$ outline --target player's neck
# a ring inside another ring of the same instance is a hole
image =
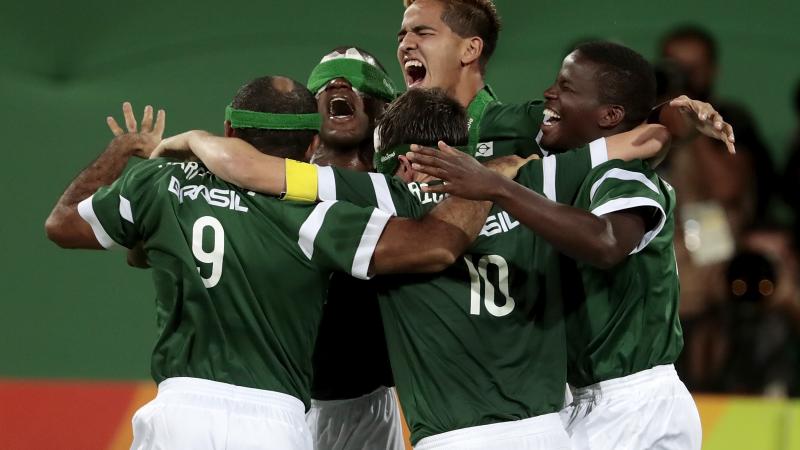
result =
[[[370,169],[364,165],[360,158],[360,146],[356,145],[351,147],[335,147],[327,146],[322,142],[313,155],[311,162],[324,166],[333,166],[362,171]]]
[[[457,100],[466,109],[475,97],[485,85],[485,81],[483,76],[478,69],[465,69],[461,74],[459,82],[455,87],[454,91],[450,95]]]
[[[629,131],[633,128],[621,124],[613,128],[607,129],[599,128],[595,138],[590,141],[590,142],[597,139],[603,138],[607,138],[611,136]],[[588,145],[588,142],[585,144]]]

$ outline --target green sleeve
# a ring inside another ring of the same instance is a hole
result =
[[[433,204],[437,202],[424,200],[435,198],[430,194],[422,193],[419,185],[408,186],[398,178],[376,173],[359,172],[335,167],[318,167],[318,196],[321,201],[329,201],[340,200],[364,207],[375,207],[396,216],[418,218],[425,214],[430,208],[429,203]]]
[[[667,218],[669,201],[664,191],[665,186],[654,172],[641,160],[626,162],[619,160],[612,160],[593,169],[587,177],[579,192],[576,205],[599,216],[636,208],[651,208],[654,216],[648,222],[648,227],[642,240],[636,248],[634,253],[643,249],[663,228]]]
[[[535,101],[512,104],[506,104],[496,101],[489,105],[479,123],[478,143],[475,152],[475,157],[480,160],[512,155],[527,157],[533,154],[541,154],[536,138],[538,134],[542,119],[542,101]]]
[[[315,205],[296,204],[295,208],[302,208],[307,211],[298,228],[298,244],[303,254],[316,265],[331,271],[341,271],[361,279],[369,279],[368,270],[374,252],[384,228],[391,217],[390,213],[371,207],[360,207],[344,201],[323,201]]]
[[[152,186],[154,178],[164,169],[164,160],[152,160],[139,163],[127,171],[110,186],[102,187],[91,196],[80,203],[78,207],[81,217],[90,224],[99,243],[105,248],[109,249],[122,247],[130,248],[143,239],[139,225],[142,217],[152,202]]]

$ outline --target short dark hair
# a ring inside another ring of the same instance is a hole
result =
[[[479,65],[481,73],[485,73],[486,67],[497,46],[501,25],[501,21],[493,1],[489,0],[438,0],[445,6],[441,19],[446,24],[457,34],[463,38],[477,36],[481,38],[484,44],[483,50],[479,59]],[[404,6],[409,7],[416,0],[404,0]]]
[[[462,146],[468,143],[469,136],[467,114],[465,108],[439,88],[431,89],[411,89],[396,99],[387,109],[378,123],[380,144],[376,150],[384,150],[404,144],[417,144],[435,147],[439,139],[453,146]]]
[[[646,119],[655,103],[656,95],[656,79],[653,67],[642,55],[622,45],[606,41],[596,41],[578,45],[575,50],[579,55],[595,64],[597,68],[595,78],[598,84],[599,99],[602,103],[619,105],[625,107],[625,117],[622,123],[629,129],[641,123]]]
[[[241,87],[233,98],[232,108],[258,112],[286,114],[306,114],[317,113],[317,103],[312,93],[302,84],[294,80],[282,77],[272,76],[265,76],[253,80]],[[236,128],[236,136],[246,141],[264,153],[276,156],[302,160],[317,131],[313,130],[273,130],[253,128]],[[292,82],[288,89],[283,85],[287,81]]]
[[[699,26],[690,24],[677,27],[667,32],[662,38],[660,42],[660,49],[662,56],[667,46],[672,42],[680,40],[694,40],[702,43],[706,48],[709,59],[712,63],[716,63],[718,58],[718,47],[715,39],[707,30]]]

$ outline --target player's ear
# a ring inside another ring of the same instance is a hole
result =
[[[313,156],[321,145],[321,141],[318,134],[315,134],[305,153],[305,161],[310,161]]]
[[[465,44],[462,53],[461,62],[464,67],[478,61],[483,51],[484,44],[482,39],[476,36],[465,40]]]
[[[231,123],[229,120],[225,120],[224,123],[224,133],[225,137],[236,137],[235,130],[232,128]]]
[[[412,167],[411,163],[405,155],[398,155],[398,168],[396,172],[395,171],[395,176],[401,178],[404,182],[409,183],[413,181],[414,177],[414,171]]]
[[[625,119],[625,108],[620,105],[607,105],[601,108],[600,115],[598,119],[598,125],[602,128],[610,129],[619,125]]]

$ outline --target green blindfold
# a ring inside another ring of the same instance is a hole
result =
[[[318,113],[304,114],[289,114],[267,113],[235,109],[229,104],[225,110],[225,119],[231,122],[231,128],[254,128],[276,130],[319,130],[321,123],[320,117]]]
[[[316,94],[332,80],[339,78],[344,78],[358,91],[368,95],[388,101],[394,100],[397,95],[397,89],[389,76],[376,67],[364,61],[348,58],[338,58],[321,63],[315,67],[309,77],[307,87],[311,92]]]

